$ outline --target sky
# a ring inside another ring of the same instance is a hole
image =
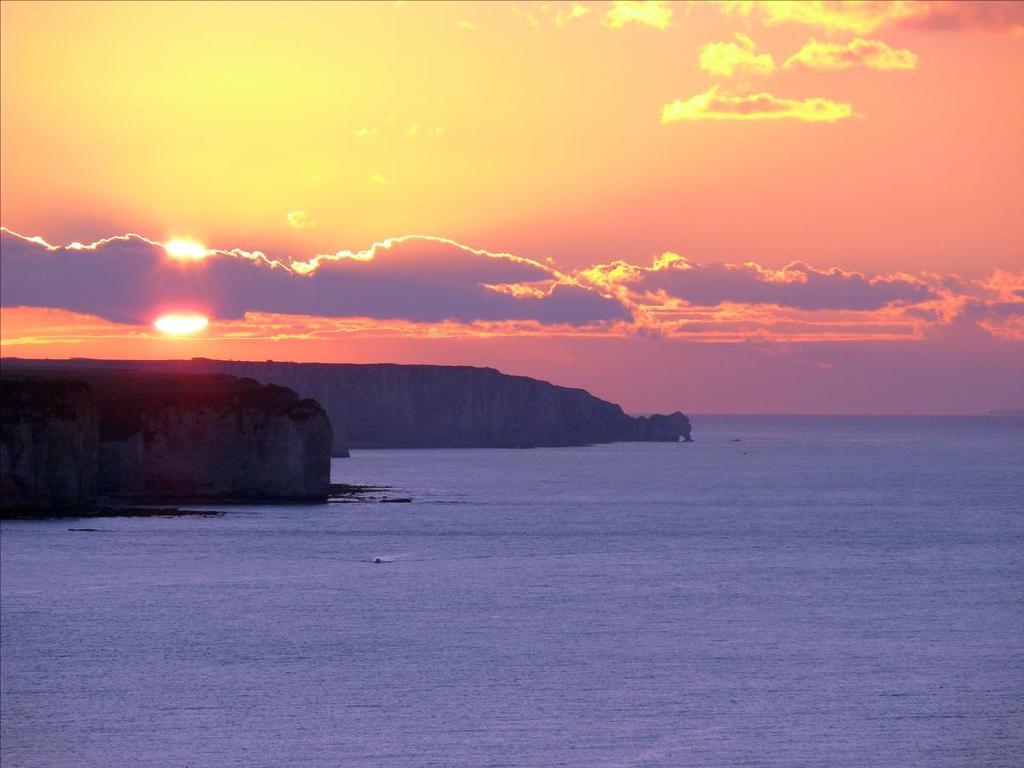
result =
[[[5,357],[181,358],[473,364],[585,388],[634,412],[849,413],[976,413],[1024,407],[1024,2],[130,3],[5,2],[0,33],[0,346]]]

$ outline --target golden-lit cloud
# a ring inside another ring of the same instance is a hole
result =
[[[672,16],[672,10],[668,3],[661,0],[615,0],[610,9],[605,13],[604,23],[608,27],[618,29],[630,24],[646,25],[663,30],[669,26]]]
[[[775,64],[771,55],[766,53],[759,54],[755,52],[755,43],[751,38],[741,33],[735,33],[735,42],[715,42],[706,44],[701,48],[699,63],[700,69],[713,75],[723,77],[731,77],[735,75],[769,75],[775,70]]]
[[[801,99],[781,98],[765,92],[736,96],[721,94],[717,85],[686,100],[676,100],[664,105],[660,120],[664,124],[681,121],[716,120],[795,120],[807,122],[833,122],[851,117],[854,108],[848,103],[837,102],[823,98],[811,98]]]
[[[524,19],[531,27],[538,28],[546,21],[550,21],[556,28],[561,28],[590,14],[593,9],[586,4],[575,2],[551,2],[536,3],[532,2],[527,4],[514,3],[510,6],[512,13]]]
[[[835,31],[862,34],[870,33],[884,26],[914,17],[925,11],[916,7],[919,3],[900,0],[891,2],[868,0],[754,0],[727,0],[719,4],[728,15],[740,17],[758,16],[767,26],[793,23]]]
[[[871,276],[838,268],[817,269],[803,262],[794,262],[780,269],[772,269],[753,262],[704,265],[673,252],[667,252],[654,259],[650,266],[639,266],[620,261],[594,267],[581,273],[582,277],[605,290],[624,285],[633,295],[656,295],[660,292],[693,305],[714,306],[725,304],[768,305],[784,306],[803,311],[838,310],[858,311],[879,309],[894,304],[912,305],[933,300],[937,297],[936,289],[924,278],[901,273]]]
[[[927,0],[913,4],[914,14],[901,22],[900,26],[915,29],[937,31],[970,31],[1003,34],[1019,37],[1024,35],[1024,4],[1018,0]]]
[[[837,268],[818,269],[799,261],[776,270],[754,262],[703,264],[669,251],[645,266],[621,260],[579,271],[577,279],[621,300],[632,311],[637,328],[662,337],[709,341],[740,341],[756,336],[766,340],[856,342],[920,338],[957,323],[968,323],[999,339],[1024,340],[1024,274],[998,270],[987,280],[965,281],[953,275],[897,273],[873,275]]]
[[[803,68],[821,71],[834,71],[862,67],[879,70],[912,70],[916,68],[918,59],[914,53],[906,49],[895,49],[881,41],[856,38],[846,43],[810,41],[784,63],[784,69]]]
[[[316,226],[317,222],[309,217],[305,211],[299,210],[287,213],[287,222],[290,227],[296,229],[301,229],[310,228]]]
[[[369,178],[370,182],[379,185],[384,185],[389,183],[389,179],[382,173],[378,172],[374,172]]]
[[[793,23],[838,32],[868,34],[885,27],[900,27],[930,30],[982,31],[1018,35],[1024,34],[1024,3],[1013,0],[720,0],[719,5],[727,15],[742,18],[757,17],[767,26]]]
[[[592,9],[586,5],[578,3],[571,3],[567,9],[561,3],[556,10],[554,20],[556,27],[563,27],[571,22],[582,18],[591,12]]]

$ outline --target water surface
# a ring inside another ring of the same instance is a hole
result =
[[[1024,753],[1024,420],[986,418],[795,418],[695,417],[696,444],[620,444],[581,449],[362,451],[332,467],[336,482],[389,483],[415,503],[235,508],[223,517],[3,523],[0,538],[1,759],[4,766],[64,766],[1019,766]]]

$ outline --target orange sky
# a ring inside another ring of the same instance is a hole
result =
[[[352,276],[383,304],[269,301],[276,287],[235,297],[235,280],[217,281],[210,266],[197,266],[198,298],[172,294],[181,309],[210,313],[210,325],[188,340],[168,338],[151,328],[149,314],[66,298],[58,268],[51,301],[21,287],[24,274],[11,265],[5,275],[2,341],[4,355],[158,357],[192,355],[324,360],[385,359],[487,364],[582,385],[637,410],[670,407],[710,410],[795,410],[821,387],[834,393],[810,410],[913,411],[913,398],[887,401],[885,387],[866,398],[826,377],[861,354],[885,377],[894,345],[912,345],[922,356],[920,387],[943,380],[939,361],[989,348],[989,385],[950,380],[929,412],[1020,406],[1009,381],[1020,374],[1024,270],[1024,4],[1018,3],[44,3],[2,3],[2,222],[10,231],[61,245],[135,232],[158,244],[185,237],[212,249],[258,251],[284,265],[409,235],[450,238],[451,247],[379,250],[363,271],[348,257],[327,265],[343,290]],[[728,346],[745,378],[765,370],[763,344],[780,354],[829,349],[799,380],[757,391],[721,383],[724,368],[711,346]],[[605,356],[613,348],[618,359],[640,360],[666,384],[655,390],[566,360]],[[475,270],[494,266],[488,254],[512,253],[537,275],[486,282]],[[210,312],[225,294],[232,311]],[[297,279],[282,284],[321,296]],[[432,307],[451,301],[450,316]]]

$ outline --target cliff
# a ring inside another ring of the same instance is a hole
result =
[[[73,381],[32,381],[10,380],[5,377],[0,383],[0,493],[3,509],[36,508],[46,510],[77,506],[96,495],[99,421],[94,395],[84,383]]]
[[[224,375],[183,375],[150,371],[22,369],[5,362],[0,385],[3,425],[0,435],[0,482],[5,506],[49,509],[106,499],[143,501],[210,502],[324,500],[329,490],[331,431],[329,420],[321,407],[287,389]]]
[[[333,456],[345,456],[350,448],[511,447],[571,446],[622,441],[674,441],[690,439],[690,423],[686,416],[678,412],[665,416],[630,417],[617,405],[592,396],[584,390],[563,387],[527,377],[507,375],[490,368],[424,365],[245,362],[196,359],[179,361],[61,361],[65,366],[100,365],[195,373],[225,373],[289,387],[305,397],[315,398],[326,410],[334,428]]]
[[[190,361],[194,369],[223,371],[289,386],[322,402],[338,432],[333,452],[338,456],[347,448],[522,447],[569,446],[622,441],[678,441],[680,436],[689,437],[689,420],[682,414],[636,418],[626,415],[619,406],[597,398],[583,390],[563,387],[527,377],[507,375],[490,368],[423,365],[254,363],[198,360]]]

